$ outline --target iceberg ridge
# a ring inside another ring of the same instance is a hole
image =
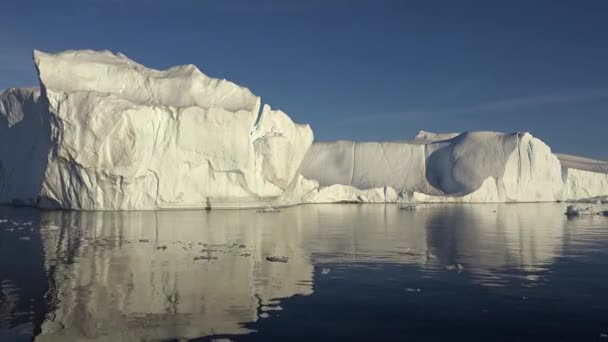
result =
[[[577,157],[553,154],[548,145],[528,133],[471,132],[442,134],[420,131],[414,139],[400,142],[362,142],[342,141],[313,143],[313,132],[309,125],[295,124],[285,112],[273,109],[248,89],[228,81],[211,78],[192,65],[178,66],[162,71],[147,68],[123,55],[105,51],[82,50],[53,53],[34,51],[34,60],[40,83],[40,88],[10,89],[0,92],[0,203],[83,210],[114,210],[265,207],[309,203],[350,202],[528,202],[572,200],[608,195],[608,164]]]

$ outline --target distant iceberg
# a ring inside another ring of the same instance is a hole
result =
[[[608,195],[608,163],[553,153],[545,143],[528,133],[469,132],[440,134],[421,131],[414,139],[400,142],[357,142],[345,141],[314,143],[311,127],[294,123],[283,111],[274,110],[248,89],[227,81],[208,77],[193,65],[179,66],[162,71],[147,68],[121,54],[84,50],[52,54],[34,51],[34,60],[40,83],[40,88],[10,89],[0,92],[0,203],[83,210],[139,210],[143,209],[272,207],[305,203],[355,202],[529,202],[572,200]]]

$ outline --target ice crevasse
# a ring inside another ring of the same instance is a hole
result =
[[[179,66],[162,71],[150,69],[122,55],[104,51],[83,50],[54,53],[34,52],[34,61],[40,84],[37,88],[8,89],[0,93],[0,202],[44,207],[86,210],[121,210],[195,208],[232,208],[334,202],[502,202],[553,201],[608,195],[608,163],[552,153],[545,143],[528,133],[467,132],[460,134],[438,134],[421,131],[414,139],[395,142],[355,142],[345,141],[313,143],[311,126],[294,123],[283,111],[273,109],[248,89],[227,81],[208,77],[193,65]]]

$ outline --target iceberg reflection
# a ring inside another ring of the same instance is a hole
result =
[[[46,256],[46,265],[55,287],[53,294],[57,309],[47,314],[47,320],[43,325],[40,340],[143,340],[183,337],[196,337],[222,333],[238,334],[248,332],[240,323],[256,321],[264,310],[277,310],[275,298],[310,294],[312,290],[312,266],[307,256],[299,246],[301,228],[290,224],[298,221],[285,215],[268,218],[251,211],[227,212],[98,212],[88,213],[66,212],[48,212],[43,215],[41,228]],[[287,256],[289,263],[273,263],[264,259],[269,255]]]
[[[38,301],[45,291],[44,305],[38,305],[32,311],[36,319],[16,319],[11,307],[25,307],[28,298],[9,295],[2,316],[6,330],[31,321],[36,332],[42,330],[37,340],[155,340],[212,336],[237,336],[258,328],[252,322],[277,315],[285,298],[312,295],[316,276],[335,277],[331,267],[340,267],[341,276],[349,275],[345,270],[361,266],[379,268],[392,265],[408,265],[407,269],[417,271],[390,278],[393,282],[399,279],[405,283],[390,285],[405,289],[418,278],[450,285],[456,273],[462,281],[488,287],[517,285],[537,287],[549,281],[552,268],[562,255],[580,253],[599,248],[598,237],[604,236],[605,217],[567,220],[561,204],[420,205],[416,210],[400,210],[397,205],[347,205],[331,204],[296,206],[274,213],[259,213],[254,210],[232,211],[84,212],[49,211],[37,213],[41,230],[28,241],[14,240],[39,252],[28,251],[33,264],[40,263],[42,283],[33,289]],[[25,283],[19,280],[19,268],[15,266],[1,283],[13,293],[24,293]],[[369,279],[373,283],[382,288],[382,279]]]

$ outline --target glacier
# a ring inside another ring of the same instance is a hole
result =
[[[229,81],[209,77],[192,65],[177,66],[163,71],[148,68],[119,53],[104,51],[78,50],[53,53],[34,51],[33,57],[40,84],[38,88],[14,88],[0,92],[0,203],[81,210],[135,210],[201,208],[235,208],[281,206],[309,203],[360,202],[465,202],[473,203],[576,201],[608,195],[608,163],[553,153],[548,145],[526,132],[505,133],[493,132],[436,133],[422,131],[411,140],[382,142],[316,142],[310,125],[296,123],[283,111],[275,110],[246,88]]]

